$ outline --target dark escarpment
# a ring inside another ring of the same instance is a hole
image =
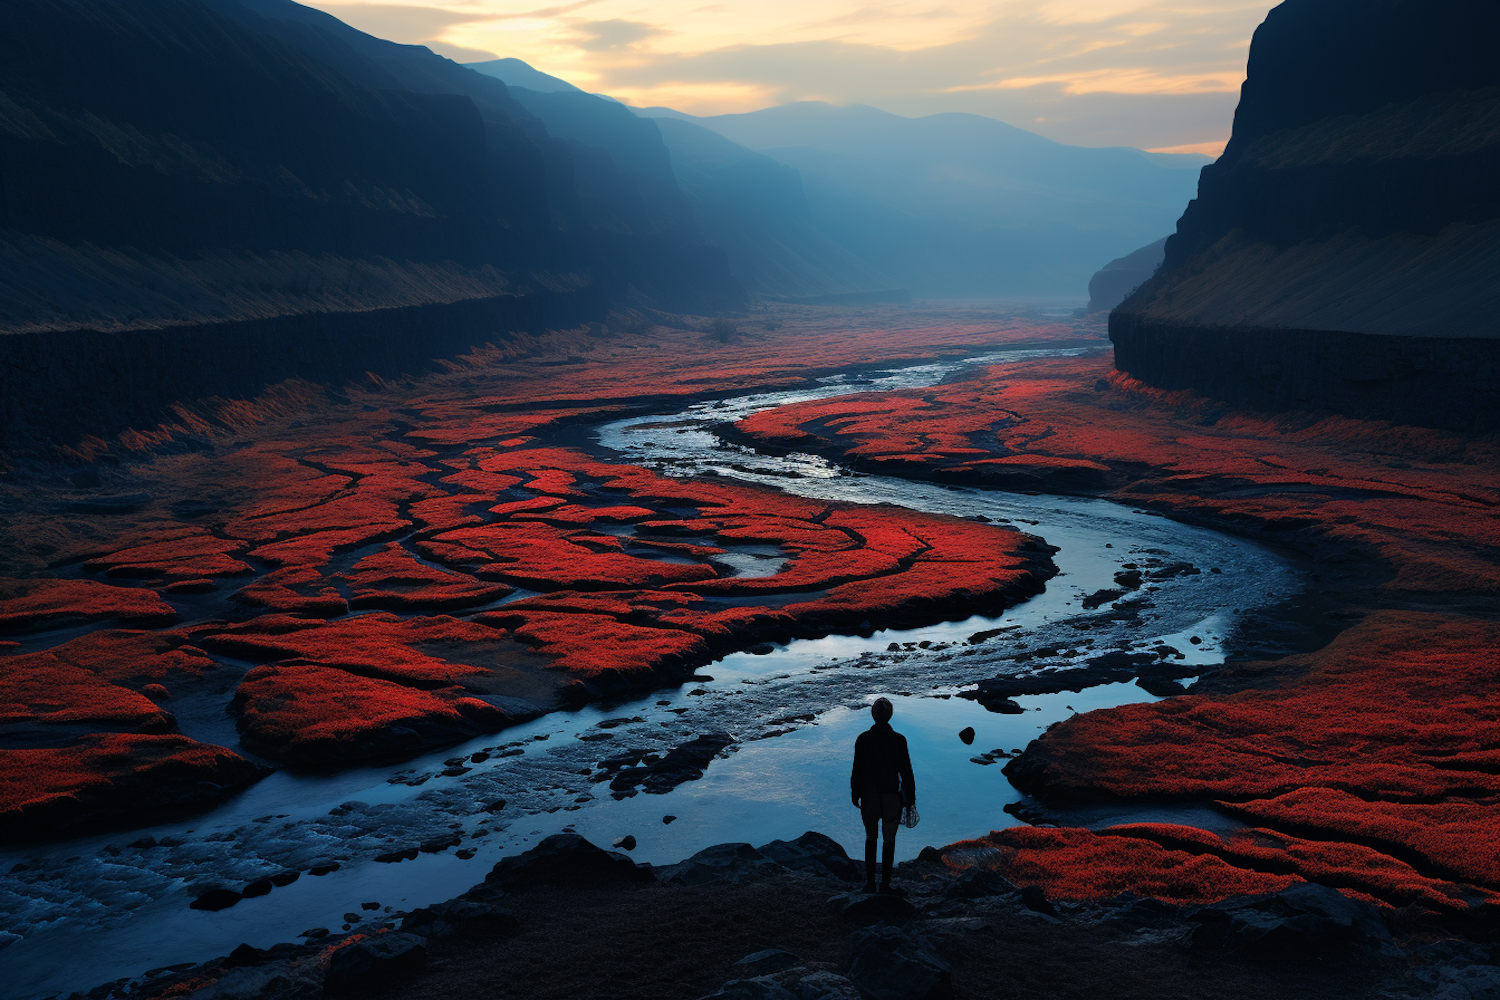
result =
[[[1203,170],[1198,196],[1182,215],[1160,271],[1115,310],[1109,324],[1119,369],[1160,387],[1196,389],[1237,404],[1273,409],[1318,409],[1458,429],[1493,429],[1500,421],[1500,188],[1500,63],[1492,55],[1500,29],[1500,8],[1474,0],[1376,0],[1289,0],[1273,10],[1255,35],[1232,138],[1221,160]]]
[[[704,243],[653,125],[630,118],[642,156],[624,162],[608,135],[558,137],[514,99],[503,83],[416,47],[382,41],[290,0],[13,0],[0,39],[0,382],[7,388],[0,447],[15,447],[14,427],[53,438],[140,419],[184,393],[240,395],[293,375],[400,370],[508,333],[601,319],[611,307],[640,304],[702,314],[740,307],[745,296],[720,251]],[[105,406],[124,369],[140,369],[125,414]]]

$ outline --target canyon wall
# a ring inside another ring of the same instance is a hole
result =
[[[1168,240],[1162,269],[1111,313],[1110,330],[1119,369],[1163,388],[1193,388],[1232,403],[1270,409],[1317,409],[1459,429],[1494,429],[1500,418],[1500,187],[1500,63],[1492,53],[1500,31],[1500,7],[1474,0],[1289,0],[1272,10],[1255,36],[1232,137],[1223,157],[1202,171],[1199,190]]]

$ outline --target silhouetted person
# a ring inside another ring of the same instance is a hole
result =
[[[875,867],[877,830],[883,825],[883,862],[880,892],[890,892],[895,849],[895,839],[903,808],[915,805],[915,783],[906,739],[889,725],[894,708],[889,700],[883,697],[876,700],[870,709],[875,724],[857,738],[851,780],[852,802],[861,812],[866,834],[865,854],[866,892],[875,893]]]

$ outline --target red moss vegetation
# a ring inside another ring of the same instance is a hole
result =
[[[1078,716],[1048,731],[1008,772],[1022,788],[1058,801],[1093,796],[1215,798],[1254,818],[1294,830],[1372,845],[1413,861],[1421,870],[1498,888],[1495,848],[1474,850],[1480,829],[1500,824],[1500,748],[1492,722],[1500,690],[1493,628],[1484,623],[1438,614],[1384,612],[1346,632],[1325,650],[1284,660],[1277,666],[1292,677],[1276,687],[1216,696],[1189,695],[1156,705],[1129,706]]]
[[[0,631],[14,631],[48,625],[115,619],[134,622],[156,623],[175,618],[176,612],[152,590],[114,586],[91,580],[73,580],[49,578],[0,579]]]
[[[260,753],[294,763],[347,762],[455,741],[514,721],[484,698],[497,693],[546,709],[563,697],[649,686],[681,678],[715,655],[759,641],[863,627],[870,618],[920,620],[1001,607],[1038,587],[1046,554],[1014,532],[883,509],[832,506],[760,490],[675,480],[538,443],[561,424],[605,418],[643,400],[808,384],[815,374],[852,364],[966,354],[983,344],[1077,340],[1072,328],[974,322],[892,324],[876,317],[855,325],[809,322],[776,336],[749,335],[727,348],[694,331],[655,329],[649,339],[562,334],[475,353],[420,381],[346,387],[354,406],[305,383],[288,383],[251,402],[222,401],[179,409],[175,422],[74,448],[80,462],[121,446],[136,456],[122,472],[151,502],[103,521],[60,520],[33,494],[0,542],[0,559],[25,566],[29,579],[0,582],[0,630],[29,630],[99,620],[158,627],[176,617],[161,595],[236,622],[197,621],[172,633],[96,632],[37,653],[0,656],[0,698],[8,719],[29,727],[159,730],[174,726],[163,705],[186,684],[254,664],[232,695],[244,742]],[[741,580],[718,556],[749,542],[785,553],[780,574]],[[150,455],[183,435],[214,441],[214,449]],[[65,748],[34,751],[84,768],[105,758]],[[67,563],[96,579],[48,579],[47,565]],[[97,795],[88,802],[121,812],[121,801]],[[110,586],[106,578],[131,578],[139,587]],[[541,593],[506,603],[518,587]],[[428,617],[359,613],[375,608]]]
[[[1127,891],[1180,904],[1206,904],[1240,894],[1275,892],[1299,881],[1314,881],[1387,906],[1421,905],[1436,910],[1461,912],[1477,901],[1500,901],[1500,895],[1420,874],[1415,868],[1374,849],[1344,842],[1299,839],[1271,829],[1243,829],[1223,838],[1198,828],[1161,824],[1132,824],[1099,830],[1016,827],[950,846],[944,853],[949,864],[959,868],[977,864],[994,869],[1020,885],[1040,885],[1051,896],[1076,899],[1106,899]]]
[[[0,840],[34,839],[96,824],[101,816],[119,820],[165,808],[208,804],[258,779],[266,771],[224,748],[205,745],[179,735],[96,734],[81,737],[64,748],[0,750]]]
[[[1293,875],[1262,872],[1239,867],[1207,852],[1168,848],[1152,840],[1077,829],[1015,827],[990,834],[987,838],[952,845],[944,851],[949,863],[963,868],[977,864],[995,869],[1020,886],[1041,885],[1052,897],[1076,899],[1108,899],[1126,891],[1179,904],[1200,904],[1218,901],[1235,895],[1275,892],[1300,880]]]
[[[270,756],[293,763],[315,764],[353,762],[390,754],[405,754],[462,737],[500,729],[509,719],[504,711],[451,687],[431,691],[319,664],[269,664],[252,669],[241,682],[234,699],[245,744]]]
[[[1152,389],[1113,371],[1105,356],[1046,360],[991,368],[984,377],[933,389],[839,397],[757,413],[737,424],[738,431],[764,444],[843,456],[876,469],[1006,486],[1100,492],[1132,504],[1146,504],[1348,559],[1355,551],[1377,559],[1392,572],[1387,589],[1430,592],[1500,589],[1500,440],[1335,416],[1271,415],[1233,411],[1191,394]]]

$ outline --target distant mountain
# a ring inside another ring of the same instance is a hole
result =
[[[532,91],[544,93],[565,92],[581,92],[579,88],[568,82],[535,69],[522,60],[513,57],[465,64],[467,68],[503,81],[509,87],[521,87]]]
[[[1187,169],[1163,167],[1161,156],[1126,148],[1092,149],[1063,145],[995,120],[963,113],[906,118],[867,107],[798,103],[740,115],[696,117],[664,108],[637,109],[637,115],[690,122],[800,171],[812,227],[864,264],[917,294],[935,296],[1024,295],[1079,295],[1101,262],[1125,254],[1168,230],[1194,191],[1197,167],[1208,158],[1179,159]]]
[[[1500,7],[1489,0],[1288,0],[1272,10],[1255,34],[1231,141],[1219,161],[1203,171],[1200,189],[1167,242],[1162,269],[1111,314],[1118,367],[1158,386],[1200,389],[1230,401],[1267,408],[1327,409],[1449,427],[1500,427],[1500,155],[1500,66],[1492,47],[1500,32]]]
[[[513,95],[555,135],[566,137],[614,136],[616,144],[607,147],[618,163],[639,160],[639,145],[620,118],[631,119],[663,140],[670,153],[670,169],[689,202],[706,240],[726,251],[733,274],[751,292],[786,299],[803,299],[895,288],[894,281],[828,237],[813,224],[799,171],[723,138],[716,132],[677,118],[639,118],[622,104],[585,93],[514,58],[467,65],[505,82]]]
[[[897,282],[824,234],[814,224],[799,171],[730,141],[715,132],[681,119],[654,119],[671,154],[677,180],[691,200],[706,238],[726,250],[734,275],[754,292],[787,299],[810,299],[897,288]]]

